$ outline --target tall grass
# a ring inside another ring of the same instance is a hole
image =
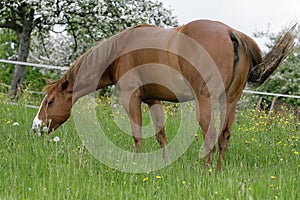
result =
[[[187,151],[176,161],[163,169],[152,172],[135,174],[123,172],[107,167],[96,159],[87,151],[78,135],[72,118],[52,134],[39,137],[35,136],[30,130],[31,124],[37,110],[26,108],[23,99],[18,106],[11,105],[1,97],[0,110],[0,128],[1,132],[0,143],[0,199],[223,199],[300,199],[300,135],[299,122],[291,115],[278,115],[270,116],[252,109],[244,109],[238,112],[233,128],[229,148],[226,155],[222,173],[215,172],[215,168],[204,168],[203,159],[199,158],[199,148],[201,144],[201,132],[195,133],[195,139]],[[108,134],[111,140],[123,148],[133,150],[133,139],[125,134],[121,134],[118,128],[113,126],[110,108],[108,99],[101,99],[98,106],[99,118],[106,123],[109,130]],[[177,131],[178,121],[174,107],[170,104],[167,108],[167,129],[168,139],[172,138]],[[144,151],[160,148],[154,136],[143,141]],[[145,124],[150,123],[149,116],[145,115]],[[59,141],[54,141],[54,137],[59,137]],[[148,112],[146,107],[144,112]]]

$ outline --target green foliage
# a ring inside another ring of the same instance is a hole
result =
[[[13,59],[16,57],[12,57],[15,52],[16,52],[18,40],[17,35],[12,30],[8,29],[0,29],[0,48],[0,52],[1,58],[6,59]]]

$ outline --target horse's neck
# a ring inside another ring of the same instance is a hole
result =
[[[102,77],[98,77],[98,81],[99,79],[96,89],[97,90],[104,88],[113,84],[113,81],[111,77],[112,77],[111,73],[112,69],[115,64],[115,62],[114,62],[108,66],[105,70],[101,76]]]
[[[82,62],[79,69],[73,72],[72,76],[74,77],[73,84],[74,91],[73,92],[74,96],[73,96],[76,100],[76,101],[81,97],[96,91],[100,89],[113,84],[110,78],[110,69],[112,66],[112,64],[108,65],[106,61],[103,61],[103,56],[101,59],[101,55],[97,55],[98,52],[94,52],[93,55],[87,55],[85,59]]]

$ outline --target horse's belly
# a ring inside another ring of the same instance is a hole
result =
[[[189,85],[183,76],[177,71],[168,67],[164,67],[157,70],[153,68],[144,69],[141,75],[143,88],[142,93],[143,98],[148,99],[155,99],[169,101],[177,102],[184,101],[188,101],[193,99],[193,94]]]

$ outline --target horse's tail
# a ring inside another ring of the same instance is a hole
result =
[[[280,36],[278,40],[269,53],[267,53],[263,58],[259,48],[255,42],[249,37],[244,34],[240,33],[237,34],[238,40],[241,44],[249,58],[250,63],[250,67],[247,81],[250,86],[257,87],[263,84],[268,77],[273,73],[280,64],[286,57],[293,47],[295,43],[295,36],[294,31],[297,23],[289,28]]]

